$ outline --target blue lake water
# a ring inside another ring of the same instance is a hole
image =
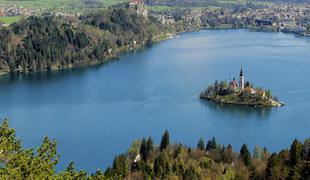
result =
[[[247,143],[252,150],[254,145],[265,146],[271,151],[275,151],[288,147],[294,138],[302,140],[310,136],[310,39],[289,34],[253,32],[246,30],[204,30],[196,32],[185,33],[176,38],[165,41],[148,50],[122,56],[120,60],[104,65],[58,72],[29,74],[15,77],[3,76],[0,80],[0,118],[9,118],[11,126],[16,129],[18,138],[22,139],[24,148],[36,147],[40,145],[45,135],[57,141],[58,151],[61,155],[60,162],[58,169],[63,169],[72,159],[78,169],[84,169],[93,173],[97,168],[104,169],[111,164],[115,155],[125,152],[133,140],[151,135],[158,144],[164,130],[168,128],[172,141],[181,142],[194,147],[201,136],[208,140],[214,135],[219,142],[226,145],[230,142],[238,152],[243,142]],[[220,80],[238,77],[241,65],[243,67],[246,80],[251,80],[255,85],[270,89],[286,106],[279,108],[252,108],[235,106],[219,105],[203,101],[198,98],[200,92],[216,79]]]

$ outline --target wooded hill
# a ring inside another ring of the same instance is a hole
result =
[[[28,72],[43,71],[55,69],[68,68],[79,65],[100,63],[108,59],[117,57],[121,51],[141,47],[150,46],[157,37],[164,35],[167,29],[158,23],[156,19],[145,17],[136,13],[136,10],[125,5],[115,6],[105,10],[93,12],[85,15],[79,18],[54,16],[50,15],[36,16],[29,17],[0,30],[0,73],[19,72]]]

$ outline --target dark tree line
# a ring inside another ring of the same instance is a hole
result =
[[[125,50],[129,48],[148,47],[153,43],[155,37],[161,35],[165,29],[155,19],[145,17],[136,13],[134,9],[122,5],[110,8],[106,10],[98,11],[81,16],[80,19],[65,17],[56,17],[51,15],[37,16],[32,16],[13,24],[9,27],[0,29],[0,72],[29,72],[41,71],[64,68],[80,65],[98,63],[110,58],[117,57],[121,50]]]
[[[10,128],[7,120],[4,120],[0,128],[0,175],[1,179],[90,179],[152,179],[186,179],[190,180],[199,179],[265,179],[269,180],[288,179],[310,179],[310,139],[307,139],[302,143],[295,139],[289,149],[284,149],[278,153],[269,154],[265,148],[263,149],[256,147],[252,156],[246,144],[243,144],[239,152],[235,152],[230,144],[226,147],[217,143],[214,137],[205,144],[204,138],[200,138],[197,144],[197,148],[192,148],[179,143],[171,143],[168,131],[166,131],[162,137],[160,145],[156,146],[151,137],[143,138],[142,141],[135,141],[127,152],[115,157],[112,166],[103,171],[99,170],[89,176],[84,170],[76,171],[73,162],[69,163],[68,167],[62,171],[56,173],[55,168],[58,162],[59,158],[56,147],[56,142],[48,139],[50,138],[44,138],[41,146],[35,151],[32,149],[27,150],[22,148],[21,143],[15,136],[15,130]]]

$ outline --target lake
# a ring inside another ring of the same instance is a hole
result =
[[[134,139],[151,136],[158,145],[165,129],[169,130],[172,141],[181,142],[188,145],[195,146],[201,136],[206,140],[215,136],[218,142],[225,145],[232,143],[234,150],[238,151],[243,143],[247,143],[252,150],[256,144],[271,151],[277,151],[283,148],[289,147],[294,138],[301,140],[310,137],[310,39],[305,37],[299,37],[292,34],[253,32],[246,30],[202,30],[195,32],[183,33],[178,37],[162,42],[152,48],[139,52],[123,55],[120,60],[104,65],[47,73],[38,73],[16,76],[4,76],[0,78],[0,119],[8,118],[11,126],[17,130],[17,137],[21,139],[25,148],[38,147],[45,136],[57,140],[58,151],[61,155],[58,169],[64,169],[72,159],[78,169],[83,169],[93,173],[97,169],[104,169],[111,164],[115,155],[125,152]],[[202,101],[198,97],[201,91],[216,80],[228,80],[234,77],[238,78],[241,66],[243,67],[245,79],[253,82],[255,86],[260,86],[271,90],[273,94],[287,105],[280,108],[264,108],[242,107],[230,105],[218,105],[211,102]]]

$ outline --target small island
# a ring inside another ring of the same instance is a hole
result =
[[[257,107],[277,107],[285,105],[280,102],[277,97],[273,97],[270,90],[265,90],[261,88],[254,88],[252,83],[248,82],[250,81],[245,82],[245,76],[244,78],[242,67],[240,71],[239,82],[239,86],[234,77],[228,84],[225,80],[220,82],[216,80],[214,85],[209,85],[207,89],[200,94],[200,98],[209,100],[217,103],[230,104],[243,105]]]

